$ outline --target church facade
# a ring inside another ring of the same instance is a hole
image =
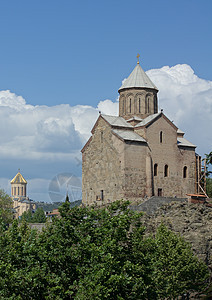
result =
[[[116,200],[123,199],[133,201],[153,196],[174,197],[186,198],[186,194],[191,194],[196,192],[197,184],[197,171],[200,159],[195,153],[196,146],[191,143],[184,138],[184,132],[179,129],[162,111],[158,112],[158,99],[157,97],[158,89],[143,70],[138,62],[136,66],[130,75],[123,83],[119,90],[119,116],[112,116],[100,114],[91,132],[92,135],[82,150],[82,202],[86,205],[90,205],[96,203],[102,204],[112,202]]]
[[[34,211],[36,208],[35,202],[28,198],[27,195],[27,182],[20,172],[19,170],[15,177],[11,180],[11,197],[13,201],[13,208],[15,212],[15,218],[19,218],[24,212],[30,211]]]

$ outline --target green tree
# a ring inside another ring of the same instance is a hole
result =
[[[21,215],[21,216],[20,220],[23,221],[27,222],[28,223],[33,223],[33,218],[32,211],[30,210],[26,211]]]
[[[44,223],[46,222],[46,218],[45,213],[42,207],[38,207],[34,213],[30,210],[27,211],[23,213],[21,217],[21,221],[24,221],[28,223]]]
[[[207,267],[194,256],[190,247],[183,239],[168,230],[163,226],[159,227],[156,237],[145,237],[145,229],[142,225],[142,214],[128,209],[129,202],[116,202],[105,208],[76,207],[63,210],[64,217],[54,219],[52,224],[49,224],[43,232],[39,234],[27,227],[25,221],[19,227],[17,222],[0,236],[0,299],[106,299],[170,299],[190,290],[199,290],[203,288],[208,275]]]
[[[206,164],[207,168],[206,173],[206,192],[209,197],[212,198],[212,178],[210,176],[212,173],[212,171],[209,170],[212,165],[212,151],[208,154],[206,154]]]
[[[208,177],[207,179],[206,177],[206,192],[209,198],[212,198],[212,178]]]
[[[42,207],[38,207],[33,215],[33,223],[44,223],[46,222],[46,218],[45,213]]]
[[[206,162],[209,166],[210,163],[212,166],[212,151],[208,154],[206,154]]]
[[[0,189],[0,223],[3,225],[10,223],[13,219],[13,212],[12,210],[13,204],[12,200],[10,196],[6,194],[4,190]]]
[[[172,298],[174,299],[178,296],[190,290],[193,291],[204,290],[204,281],[206,284],[206,280],[208,276],[208,272],[205,265],[197,259],[192,252],[191,245],[186,242],[183,238],[177,235],[169,230],[162,224],[158,229],[156,234],[155,241],[155,249],[152,262],[154,270],[152,274],[155,280],[155,287],[157,291],[157,295],[162,299]]]
[[[66,199],[65,201],[59,208],[60,215],[63,217],[66,217],[68,214],[70,210],[70,203],[68,194],[66,195]]]

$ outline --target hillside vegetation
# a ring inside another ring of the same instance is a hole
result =
[[[65,202],[60,209],[61,218],[56,218],[39,234],[23,223],[19,227],[16,220],[8,230],[1,229],[0,238],[0,299],[145,299],[171,299],[192,291],[200,292],[204,290],[208,283],[208,273],[207,266],[195,256],[190,246],[183,238],[169,230],[164,224],[160,224],[155,233],[151,237],[149,225],[146,231],[144,225],[149,223],[148,217],[128,209],[129,202],[116,202],[105,208],[75,207],[69,210],[69,203]],[[157,219],[154,220],[152,230],[157,223]]]

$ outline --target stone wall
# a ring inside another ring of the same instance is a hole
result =
[[[124,143],[124,155],[125,167],[124,171],[125,175],[125,184],[124,191],[125,189],[124,199],[126,199],[132,201],[138,198],[143,198],[146,194],[146,183],[147,179],[146,174],[146,162],[147,152],[148,150],[146,144],[145,144],[133,142],[129,143]]]
[[[131,118],[133,116],[137,116],[143,119],[149,115],[156,113],[157,113],[158,109],[157,102],[157,91],[153,89],[145,89],[131,88],[133,89],[129,89],[121,91],[120,90],[119,105],[119,116],[120,116],[126,119],[126,120]]]
[[[180,149],[177,144],[177,132],[176,127],[168,122],[163,115],[159,118],[150,126],[146,128],[146,136],[150,150],[152,161],[152,165],[154,169],[154,164],[158,165],[157,175],[152,177],[153,185],[153,194],[158,196],[158,188],[162,189],[162,196],[169,197],[185,197],[187,193],[195,193],[195,149],[193,148]],[[187,166],[188,171],[187,174],[187,178],[183,178],[183,166]],[[165,176],[165,165],[169,166],[168,167],[167,176]],[[160,132],[162,136],[162,142],[160,139]]]
[[[191,244],[195,254],[208,265],[210,270],[212,271],[212,207],[209,207],[204,204],[193,204],[183,201],[173,201],[170,203],[168,203],[157,210],[151,215],[145,213],[143,218],[146,229],[147,234],[153,234],[156,232],[156,228],[163,222],[168,228],[177,233],[181,235]]]
[[[94,204],[95,202],[100,205],[102,204],[102,195],[104,203],[110,202],[124,197],[124,176],[123,172],[124,168],[124,158],[123,143],[116,137],[112,133],[110,127],[104,119],[100,118],[93,134],[92,139],[82,154],[82,202],[86,205]]]

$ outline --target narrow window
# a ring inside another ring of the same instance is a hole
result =
[[[158,188],[158,196],[161,197],[162,195],[162,188]]]
[[[100,197],[103,202],[104,195],[103,197],[103,190],[101,190],[101,197]]]
[[[14,187],[14,195],[16,195],[16,187]]]
[[[150,100],[149,96],[148,95],[145,99],[145,113],[149,113],[149,108],[150,102],[149,104]]]
[[[187,166],[184,166],[183,171],[183,178],[187,178]]]
[[[158,164],[154,164],[154,176],[157,176],[158,174]]]
[[[168,165],[165,165],[164,170],[164,177],[168,177]]]
[[[24,188],[22,186],[22,197],[24,194]]]
[[[141,111],[141,101],[139,97],[139,114]]]
[[[129,111],[131,114],[131,97],[130,100],[130,104]]]
[[[125,113],[124,109],[125,105],[125,100],[123,98],[122,102],[123,100],[122,104],[122,108],[123,114]]]
[[[103,131],[101,131],[101,144],[103,141]]]
[[[18,188],[18,197],[19,195],[19,186]]]
[[[164,142],[163,141],[163,132],[161,130],[160,135],[160,143]]]
[[[158,97],[154,96],[154,113],[157,113],[158,109],[157,108],[157,98]]]

